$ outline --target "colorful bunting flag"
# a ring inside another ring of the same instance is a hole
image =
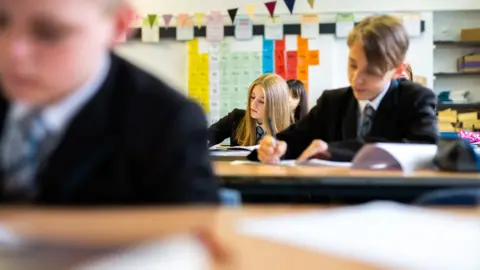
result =
[[[194,15],[197,25],[198,28],[201,28],[203,20],[205,16],[206,15],[202,12],[197,12],[199,13],[194,13]]]
[[[236,9],[229,9],[228,12],[231,19],[232,23],[234,23],[236,15],[237,14],[238,8],[234,8]]]
[[[253,19],[254,14],[256,6],[257,5],[248,5],[244,8],[246,8],[247,13],[251,20],[252,19]]]
[[[273,18],[274,12],[276,5],[277,2],[276,1],[273,1],[265,3],[265,5],[267,8],[269,12],[271,17]]]
[[[148,14],[147,16],[148,20],[148,24],[151,28],[152,27],[156,24],[157,16],[156,14]]]
[[[163,15],[164,22],[165,24],[165,28],[168,28],[170,24],[173,17],[173,15],[171,14],[167,14]]]
[[[295,3],[295,0],[284,0],[286,5],[290,12],[291,15],[293,12],[294,7]]]
[[[315,0],[308,0],[308,2],[311,8],[313,9],[314,7]]]
[[[181,27],[184,27],[187,20],[189,16],[187,13],[182,13],[177,16],[177,25]]]

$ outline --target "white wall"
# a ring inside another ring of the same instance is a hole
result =
[[[434,32],[433,36],[434,40],[460,40],[460,32],[462,28],[469,28],[480,27],[480,10],[474,11],[461,11],[439,12],[434,12]],[[463,55],[474,52],[480,52],[480,48],[445,47],[436,47],[434,51],[434,59],[433,64],[434,68],[434,72],[456,72],[456,59]],[[480,101],[480,78],[477,76],[469,76],[467,77],[437,77],[434,82],[434,90],[437,92],[448,90],[470,90],[474,101]]]

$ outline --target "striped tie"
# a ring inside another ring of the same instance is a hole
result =
[[[40,144],[46,135],[46,129],[38,111],[29,114],[20,121],[12,125],[12,131],[17,132],[18,136],[13,137],[11,136],[4,159],[6,160],[4,173],[6,198],[16,200],[30,198],[34,193],[34,179],[38,163],[38,153]]]
[[[372,126],[373,120],[375,114],[375,110],[374,109],[371,105],[367,104],[364,109],[362,116],[362,121],[360,126],[359,135],[360,138],[363,138],[369,133]]]

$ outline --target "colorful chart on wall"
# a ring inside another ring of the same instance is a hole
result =
[[[285,43],[285,38],[280,40],[267,40],[262,37],[256,37],[248,41],[239,41],[232,37],[225,38],[222,42],[211,44],[203,38],[197,38],[188,42],[188,96],[200,104],[209,118],[210,124],[215,122],[236,108],[245,109],[247,105],[248,93],[248,88],[255,79],[265,73],[275,72],[286,79],[300,79],[309,89],[309,66],[320,66],[320,50],[316,49],[309,49],[309,41],[299,36],[288,36],[289,39],[296,38],[296,49],[288,48]]]

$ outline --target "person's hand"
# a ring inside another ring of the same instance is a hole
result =
[[[260,145],[258,149],[258,159],[262,162],[272,164],[278,164],[281,158],[285,153],[287,149],[287,144],[283,141],[278,141],[270,135],[267,135],[260,141]]]
[[[314,140],[303,152],[300,156],[296,161],[299,162],[304,162],[313,157],[326,158],[330,157],[330,155],[328,151],[328,144],[322,140]]]

